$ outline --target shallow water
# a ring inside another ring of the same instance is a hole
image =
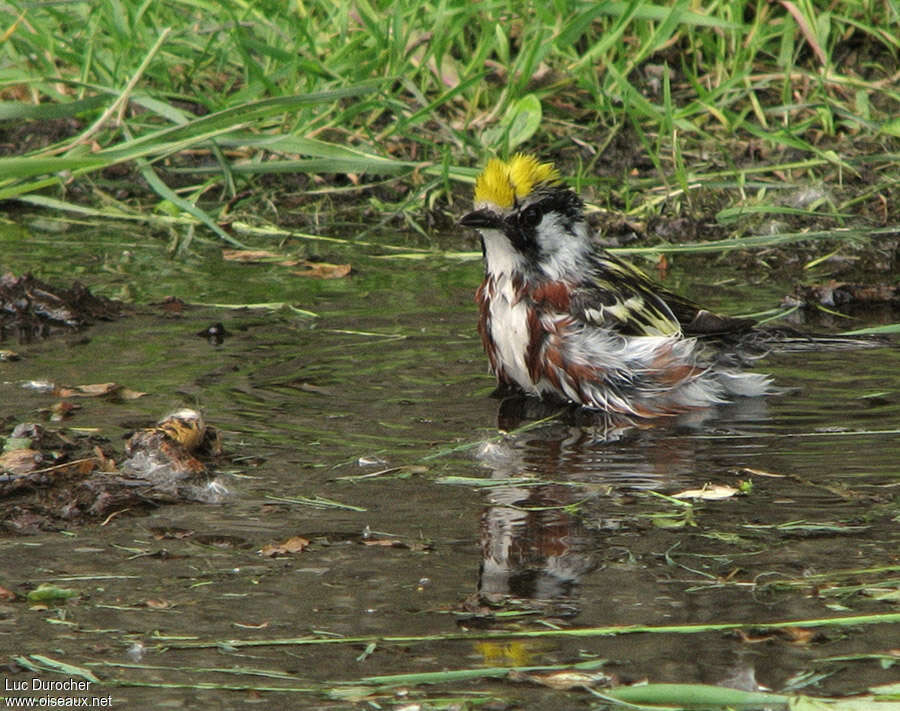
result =
[[[900,624],[816,627],[801,636],[767,623],[897,612],[900,456],[900,349],[772,356],[759,365],[792,393],[734,404],[687,420],[639,430],[564,418],[508,435],[521,423],[521,403],[497,401],[475,330],[472,294],[481,274],[478,261],[380,259],[329,246],[325,259],[353,263],[355,275],[335,282],[303,279],[276,265],[238,265],[211,258],[169,261],[158,244],[135,241],[124,251],[115,238],[96,235],[94,257],[74,271],[96,291],[151,303],[170,293],[193,303],[287,302],[320,314],[310,319],[291,312],[192,307],[176,318],[153,306],[75,336],[15,347],[23,360],[0,364],[0,423],[38,420],[54,398],[20,386],[37,378],[72,384],[115,381],[149,395],[132,401],[84,400],[66,427],[95,428],[121,451],[123,435],[179,406],[199,407],[223,436],[231,464],[218,475],[231,494],[220,506],[188,503],[117,514],[107,523],[0,540],[3,587],[22,594],[43,581],[76,588],[81,596],[51,610],[32,610],[22,601],[0,602],[0,654],[4,660],[41,655],[86,669],[113,685],[92,686],[92,695],[112,694],[112,705],[235,708],[272,696],[299,708],[345,708],[352,683],[376,675],[517,665],[552,666],[605,658],[605,671],[625,681],[761,684],[776,690],[807,683],[806,694],[848,694],[897,680],[896,666],[884,668],[877,657],[897,648]],[[589,707],[590,696],[504,680],[475,680],[378,692],[382,706],[451,697],[482,701],[486,694],[533,709]],[[672,278],[690,293],[729,313],[769,308],[789,286],[709,288],[688,278],[691,264],[680,259]],[[71,255],[55,239],[52,251],[8,233],[0,242],[0,265],[68,282]],[[758,630],[553,637],[552,630],[634,624],[654,626],[734,622],[759,623]],[[656,495],[743,481],[753,484],[748,494],[686,506]],[[299,534],[312,542],[302,553],[267,559],[258,550]],[[194,334],[217,320],[233,334],[217,347]],[[315,634],[327,639],[370,637],[356,642],[276,643]],[[314,496],[344,505],[314,508]],[[11,681],[34,674],[3,671]]]

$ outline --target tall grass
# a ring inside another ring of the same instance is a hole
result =
[[[548,3],[385,0],[264,2],[181,0],[38,3],[8,0],[0,7],[0,199],[85,201],[140,213],[159,205],[234,241],[220,225],[237,207],[251,212],[283,189],[315,195],[363,186],[386,186],[377,203],[386,212],[411,214],[444,206],[486,156],[525,148],[561,160],[579,188],[588,188],[601,205],[640,216],[697,207],[698,186],[727,190],[725,209],[772,204],[771,193],[787,182],[855,185],[827,211],[853,214],[881,224],[896,224],[900,116],[898,7],[894,0],[837,0],[826,5],[809,0],[676,2],[556,0]],[[111,195],[117,183],[140,175],[146,189],[117,202]]]

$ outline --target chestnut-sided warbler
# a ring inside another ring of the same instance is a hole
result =
[[[722,339],[735,343],[759,333],[752,320],[717,315],[666,289],[629,263],[610,254],[595,242],[585,218],[583,200],[562,182],[553,165],[519,153],[507,161],[491,159],[475,182],[474,210],[463,217],[460,224],[477,229],[482,238],[485,277],[475,296],[480,310],[479,330],[491,367],[501,386],[517,386],[527,394],[549,397],[608,412],[640,417],[659,417],[726,402],[737,396],[760,396],[774,391],[769,376],[742,372],[745,359],[739,349],[723,349]]]

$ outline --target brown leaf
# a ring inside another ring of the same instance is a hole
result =
[[[102,449],[98,446],[95,446],[93,451],[97,459],[97,465],[100,470],[106,472],[111,472],[117,470],[116,462],[111,458],[106,456]]]
[[[611,685],[613,679],[608,675],[601,672],[587,672],[575,670],[563,670],[558,672],[544,673],[533,673],[511,672],[509,678],[513,681],[526,681],[560,691],[565,691],[578,688],[595,687],[599,686],[606,687]]]
[[[294,275],[324,279],[329,279],[342,278],[349,275],[352,268],[350,264],[333,264],[322,262],[313,262],[305,261],[300,264],[306,268],[302,271],[294,271]]]
[[[104,383],[69,386],[57,386],[54,391],[54,395],[61,398],[72,397],[98,397],[116,393],[123,388],[116,383],[115,382]]]
[[[780,629],[782,634],[786,637],[791,644],[798,645],[807,645],[812,641],[816,634],[815,630],[811,630],[797,627],[789,627]]]
[[[301,552],[309,545],[310,541],[300,536],[294,536],[280,543],[269,544],[261,548],[259,552],[262,556],[271,557],[282,555],[287,555]]]
[[[222,256],[224,260],[245,263],[252,263],[280,259],[282,256],[268,250],[250,250],[228,249],[222,249]]]
[[[700,489],[689,489],[672,495],[674,498],[683,499],[720,500],[729,498],[739,493],[738,489],[727,485],[707,484]]]
[[[255,629],[255,630],[268,628],[270,622],[264,622],[256,624],[233,622],[232,624],[236,627],[244,629]]]
[[[74,411],[82,407],[66,400],[61,400],[50,407],[50,419],[55,422],[60,421],[66,418]]]
[[[85,476],[95,470],[102,463],[97,458],[88,457],[77,461],[77,473],[80,475]]]
[[[9,590],[4,587],[0,586],[0,600],[5,601],[12,601],[16,599],[16,594]]]
[[[166,600],[156,599],[147,599],[145,602],[146,607],[153,609],[168,609],[174,606],[174,603]]]
[[[7,451],[0,455],[0,471],[7,472],[17,475],[26,474],[38,468],[41,464],[42,456],[40,452],[32,449],[24,448]]]

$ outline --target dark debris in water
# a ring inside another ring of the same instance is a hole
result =
[[[69,288],[52,286],[28,274],[18,277],[9,272],[0,276],[0,342],[12,337],[24,343],[62,333],[77,331],[89,326],[99,320],[112,320],[122,315],[123,306],[118,302],[92,294],[84,285],[77,281]]]
[[[19,424],[6,438],[6,449],[0,457],[0,517],[2,529],[10,533],[27,534],[105,520],[127,512],[144,510],[165,504],[189,501],[218,502],[228,493],[211,475],[208,463],[222,454],[220,436],[214,428],[207,426],[196,411],[182,410],[168,416],[155,426],[137,431],[126,444],[126,458],[118,464],[104,437],[70,436],[63,432],[53,432],[33,423]]]
[[[233,334],[229,333],[221,322],[217,322],[197,332],[195,335],[206,338],[211,345],[221,345],[227,337],[231,336]]]
[[[863,284],[843,282],[832,280],[824,284],[806,285],[799,286],[793,296],[787,298],[785,303],[789,305],[799,304],[821,304],[828,307],[865,307],[875,305],[889,305],[895,308],[900,308],[900,286],[885,284]]]

